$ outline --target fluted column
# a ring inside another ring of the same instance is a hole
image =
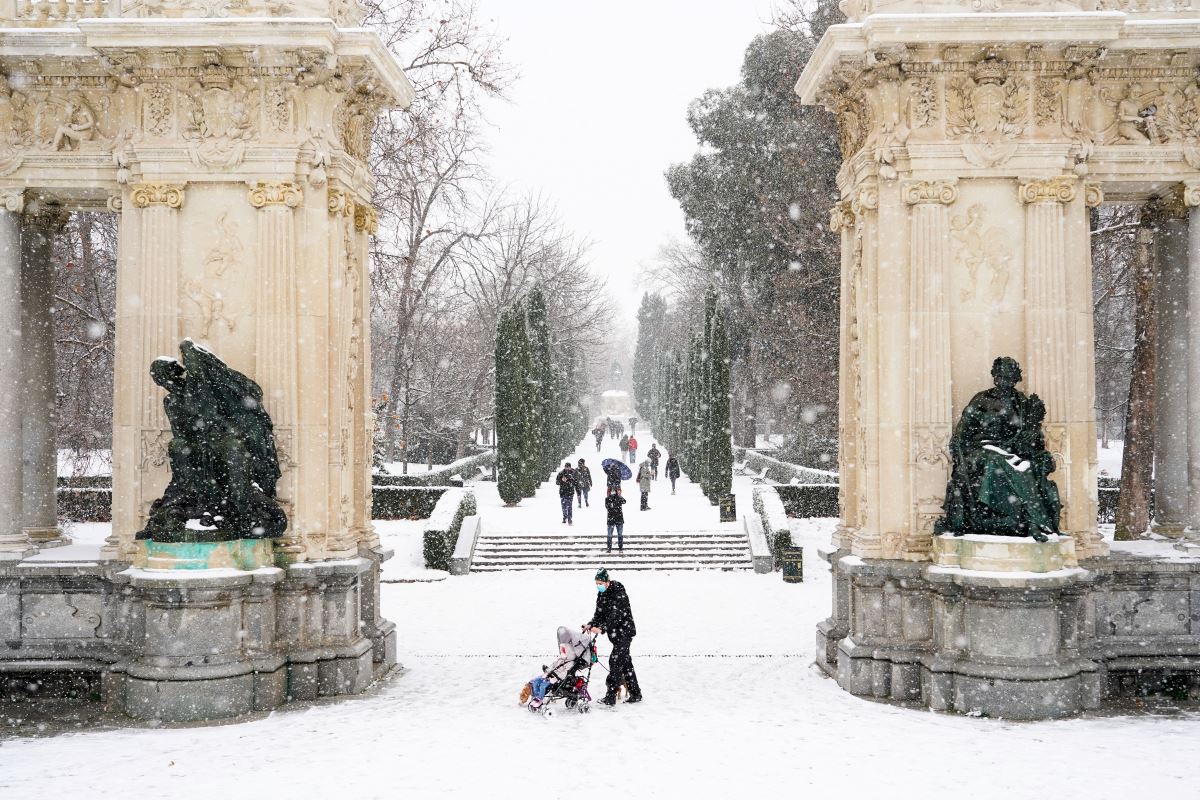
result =
[[[52,303],[54,283],[53,240],[68,220],[68,213],[60,207],[36,203],[27,209],[23,220],[22,247],[23,272],[20,291],[22,308],[22,450],[23,472],[22,495],[22,523],[24,531],[33,543],[42,546],[65,544],[57,521],[56,370]]]
[[[1200,544],[1200,313],[1189,314],[1187,325],[1187,449],[1188,509],[1185,536],[1192,544]],[[1185,184],[1183,198],[1188,215],[1187,257],[1189,278],[1188,291],[1188,308],[1200,310],[1200,184]]]
[[[353,386],[357,411],[354,415],[357,439],[352,467],[355,482],[354,523],[350,539],[368,547],[378,547],[379,541],[371,522],[372,496],[371,471],[375,417],[370,400],[371,394],[370,298],[367,288],[367,266],[369,254],[369,237],[378,231],[378,214],[370,204],[360,203],[356,205],[354,218],[356,258],[351,262],[356,274],[352,282],[354,289],[352,301],[354,307],[353,326],[355,334],[352,344],[352,351],[359,364]]]
[[[288,514],[289,527],[275,548],[282,563],[293,563],[304,560],[303,532],[296,515],[296,456],[299,442],[298,419],[297,263],[294,210],[303,202],[303,190],[293,182],[258,182],[249,191],[249,203],[259,211],[257,243],[256,331],[255,354],[256,360],[255,379],[263,388],[266,408],[273,422],[282,475],[277,489],[279,499]]]
[[[885,557],[923,558],[931,551],[933,524],[940,516],[950,468],[948,449],[953,417],[951,394],[950,324],[948,268],[951,261],[949,208],[957,199],[958,191],[954,180],[906,181],[902,191],[904,202],[911,206],[909,275],[911,320],[911,341],[909,403],[910,464],[911,468],[910,498],[913,515],[903,553],[885,553]]]
[[[841,258],[839,385],[838,429],[839,433],[839,485],[838,498],[840,522],[833,536],[833,544],[840,549],[849,548],[858,525],[858,420],[859,412],[858,392],[860,363],[858,283],[861,271],[856,261],[861,255],[861,236],[858,232],[856,218],[849,200],[842,200],[831,209],[830,229],[840,234],[841,244],[840,254]]]
[[[1058,464],[1054,476],[1064,503],[1061,530],[1074,534],[1080,555],[1089,555],[1092,544],[1089,532],[1095,528],[1094,518],[1089,525],[1083,518],[1089,513],[1086,501],[1086,455],[1081,443],[1079,454],[1072,452],[1071,441],[1083,419],[1074,419],[1071,393],[1072,387],[1074,339],[1068,271],[1073,267],[1067,251],[1066,206],[1077,198],[1076,180],[1065,176],[1019,183],[1019,198],[1025,205],[1025,337],[1024,385],[1029,393],[1037,393],[1046,405],[1046,419],[1043,427],[1048,448]]]
[[[18,190],[0,190],[0,284],[3,288],[0,292],[0,560],[17,560],[36,552],[22,526],[22,444],[21,381],[22,367],[20,290],[21,284],[21,214],[24,204],[24,194]]]
[[[859,327],[859,350],[857,378],[858,414],[855,451],[857,456],[856,495],[856,526],[851,544],[854,554],[866,557],[882,557],[883,519],[881,493],[881,412],[879,400],[881,395],[880,280],[878,233],[880,226],[880,199],[878,187],[870,183],[856,188],[851,203],[851,210],[856,220],[853,260],[854,280],[858,287],[857,304]]]
[[[149,367],[156,357],[177,355],[180,341],[179,300],[180,261],[179,218],[186,197],[184,184],[142,183],[129,187],[127,200],[110,202],[111,210],[123,210],[120,230],[117,371],[114,383],[113,531],[102,551],[103,558],[132,559],[134,552],[134,534],[144,526],[150,504],[161,495],[169,480],[167,445],[172,435],[162,407],[163,391],[149,378]]]
[[[1154,531],[1164,535],[1177,536],[1182,533],[1188,518],[1188,277],[1188,230],[1187,211],[1178,195],[1161,205],[1156,247],[1155,302],[1157,331],[1155,380]]]

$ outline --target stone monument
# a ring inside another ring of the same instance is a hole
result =
[[[827,556],[834,572],[833,612],[818,630],[818,664],[855,694],[923,702],[933,708],[1027,719],[1076,713],[1155,675],[1175,674],[1197,684],[1200,624],[1187,610],[1200,565],[1112,555],[1097,526],[1097,477],[1089,209],[1105,202],[1153,203],[1168,221],[1158,253],[1162,290],[1173,298],[1200,296],[1200,83],[1200,11],[1164,0],[1135,4],[1090,0],[969,3],[916,0],[844,0],[847,21],[827,30],[796,86],[804,102],[822,104],[838,118],[843,165],[830,225],[841,235],[840,523]],[[1200,529],[1200,388],[1200,314],[1168,318],[1168,350],[1194,390],[1168,398],[1160,413],[1163,447],[1156,475],[1176,535]],[[997,380],[996,397],[972,396],[990,364],[1003,355],[1020,360],[1027,400]],[[1024,423],[989,435],[976,429],[996,425],[986,409],[1008,403]],[[990,466],[1001,466],[994,485],[973,486]],[[992,491],[1010,491],[1022,501],[1011,510]],[[969,410],[954,433],[954,409]]]
[[[378,226],[367,159],[375,118],[386,109],[407,107],[414,93],[396,60],[374,33],[360,27],[362,8],[344,0],[213,2],[0,0],[0,277],[0,352],[22,353],[21,364],[0,360],[0,632],[7,668],[54,669],[58,663],[100,676],[106,702],[137,716],[166,720],[207,719],[274,707],[287,699],[358,692],[395,664],[395,628],[379,614],[379,564],[388,557],[371,527],[371,439],[368,240]],[[99,553],[68,547],[57,561],[37,552],[61,539],[54,520],[54,453],[50,409],[34,387],[54,386],[53,349],[49,340],[50,236],[76,208],[119,215],[113,451],[113,533]],[[204,420],[229,404],[219,387],[251,375],[262,392],[241,386],[259,407],[222,420],[205,456],[247,513],[217,520],[215,500],[191,481],[197,467],[171,439],[180,435],[176,414]],[[169,541],[195,537],[181,530],[235,528],[240,545]],[[182,365],[160,360],[186,339]],[[220,371],[207,353],[220,353],[230,369]]]

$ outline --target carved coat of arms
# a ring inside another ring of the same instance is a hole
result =
[[[949,85],[947,95],[947,130],[950,135],[963,139],[963,156],[975,166],[992,167],[1004,162],[1016,152],[1018,139],[1027,129],[1029,122],[1029,89],[1026,81],[1019,77],[1005,77],[1005,65],[997,59],[987,59],[976,66],[974,79],[964,78],[952,81]]]

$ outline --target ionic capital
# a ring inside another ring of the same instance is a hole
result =
[[[1096,208],[1103,204],[1104,200],[1104,193],[1102,188],[1099,184],[1089,183],[1084,186],[1084,195],[1085,205],[1090,208]]]
[[[852,229],[855,223],[855,216],[850,200],[844,200],[835,204],[830,211],[830,228],[834,233],[844,230]]]
[[[252,186],[249,191],[249,202],[255,209],[262,209],[274,206],[284,206],[288,208],[295,208],[302,204],[303,198],[303,190],[299,185],[293,182],[269,182],[259,181]]]
[[[1181,194],[1184,205],[1189,208],[1194,208],[1200,206],[1200,182],[1183,182]]]
[[[332,216],[351,217],[354,215],[355,202],[352,194],[346,191],[332,188],[328,190],[328,211]]]
[[[851,209],[856,216],[861,215],[863,211],[878,209],[879,203],[879,192],[877,186],[867,185],[857,189],[851,201]]]
[[[911,205],[915,204],[936,203],[947,205],[953,204],[957,200],[958,194],[956,180],[934,180],[932,181],[906,181],[902,187],[902,195],[905,203]]]
[[[1062,176],[1041,180],[1022,181],[1019,186],[1019,196],[1021,201],[1028,204],[1053,202],[1066,203],[1073,201],[1076,195],[1076,182],[1074,178]]]
[[[23,212],[25,205],[25,191],[21,189],[4,188],[6,189],[0,189],[0,208],[11,213],[18,214]]]
[[[171,209],[181,209],[184,203],[184,185],[180,184],[154,183],[135,184],[131,189],[131,201],[135,208],[144,209],[154,205],[163,205]]]
[[[355,230],[360,232],[365,231],[373,235],[378,229],[378,215],[374,208],[368,204],[356,204],[354,208],[354,220]]]
[[[118,213],[123,209],[123,198],[121,194],[115,194],[109,196],[106,201],[106,207],[108,211]]]

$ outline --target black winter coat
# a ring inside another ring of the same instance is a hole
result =
[[[680,469],[678,460],[673,456],[667,459],[665,467],[667,477],[678,479],[680,476]]]
[[[621,477],[620,466],[614,462],[606,471],[606,487],[609,489],[614,489],[619,487],[621,483]]]
[[[605,499],[605,506],[607,513],[607,525],[624,525],[624,519],[622,506],[628,501],[622,496],[614,493],[608,495]]]
[[[591,489],[593,482],[589,466],[575,468],[575,476],[576,484],[581,490],[588,491]]]
[[[574,495],[576,484],[576,478],[575,471],[570,468],[565,468],[557,474],[556,481],[558,488],[560,497],[570,497]]]
[[[604,592],[598,594],[594,616],[589,626],[599,627],[614,642],[622,640],[627,642],[637,634],[628,596],[622,584],[612,580]]]
[[[650,450],[648,451],[647,456],[652,465],[656,466],[660,458],[661,453],[656,447],[652,446]]]

